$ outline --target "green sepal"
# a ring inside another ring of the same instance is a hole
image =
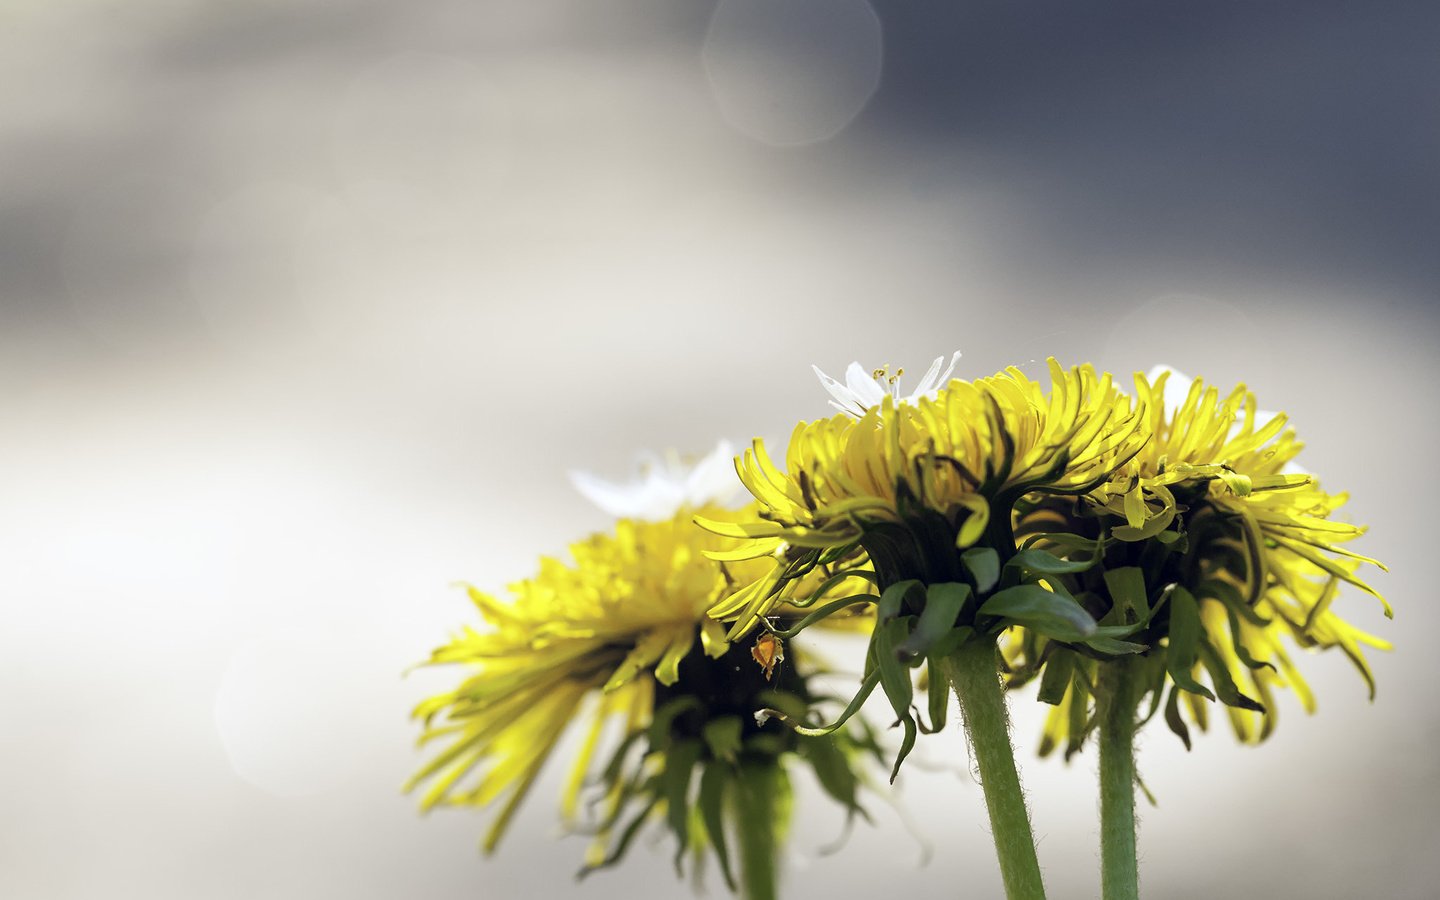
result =
[[[779,719],[799,734],[811,737],[819,737],[831,734],[840,728],[858,712],[880,681],[880,670],[876,668],[865,676],[858,691],[836,721],[828,725],[814,727],[797,724],[797,720],[783,711],[772,708],[762,709],[756,713],[757,722],[763,723],[764,719],[772,717]]]
[[[677,717],[693,709],[699,709],[702,705],[700,699],[694,696],[682,696],[669,701],[655,710],[649,729],[649,737],[652,746],[663,746],[668,742],[670,728]]]
[[[1067,762],[1073,756],[1081,751],[1093,722],[1089,714],[1089,699],[1092,695],[1089,682],[1082,666],[1076,666],[1073,673],[1072,686],[1074,693],[1069,710],[1069,724],[1068,728],[1069,738],[1064,756]]]
[[[1116,625],[1149,622],[1150,613],[1143,571],[1137,567],[1123,567],[1104,570],[1103,577],[1117,616]]]
[[[1184,587],[1176,585],[1170,593],[1170,613],[1169,644],[1166,655],[1167,670],[1176,685],[1192,693],[1214,700],[1214,694],[1193,678],[1193,670],[1198,655],[1202,628],[1197,601]]]
[[[1096,560],[1071,561],[1066,560],[1040,549],[1025,549],[1019,551],[1006,562],[1006,569],[1014,569],[1023,573],[1022,579],[1039,575],[1049,575],[1072,574],[1086,571],[1094,565]]]
[[[859,780],[833,736],[829,737],[802,739],[798,746],[799,751],[808,761],[822,789],[834,800],[851,812],[866,815],[856,800]]]
[[[772,633],[786,640],[793,638],[810,625],[848,607],[879,600],[878,595],[867,593],[849,596],[832,601],[809,613],[800,619],[788,629],[770,628]]]
[[[1210,642],[1206,640],[1200,644],[1200,660],[1209,673],[1219,700],[1229,706],[1264,713],[1266,708],[1257,701],[1241,693],[1235,684],[1227,668]]]
[[[942,659],[954,654],[967,639],[974,633],[974,629],[969,626],[959,626],[952,629],[931,646],[929,654],[932,659]]]
[[[1139,696],[1143,699],[1148,694],[1150,698],[1149,710],[1136,723],[1137,732],[1147,724],[1159,710],[1165,696],[1165,674],[1162,660],[1158,654],[1145,659],[1141,663],[1132,662],[1131,665],[1140,666],[1138,680],[1142,682],[1142,690]]]
[[[897,652],[906,658],[924,656],[935,643],[952,630],[963,606],[971,594],[970,586],[963,583],[944,583],[930,585],[927,590],[925,604],[912,632],[897,648]]]
[[[908,618],[895,619],[877,627],[873,635],[873,661],[880,674],[880,684],[887,696],[897,717],[908,717],[914,689],[909,668],[901,663],[897,651],[899,644],[905,640],[909,631],[910,623]]]
[[[1247,603],[1236,588],[1227,582],[1212,578],[1201,582],[1195,589],[1200,598],[1212,598],[1221,603],[1230,612],[1257,626],[1268,626],[1272,621],[1260,615],[1251,604]]]
[[[707,721],[702,729],[702,736],[713,757],[733,763],[741,747],[743,723],[738,716],[724,716]]]
[[[703,751],[702,742],[693,740],[683,740],[672,743],[665,753],[665,766],[661,779],[661,791],[666,803],[666,820],[677,841],[677,846],[674,863],[678,875],[683,874],[681,862],[689,841],[689,808],[688,795],[693,770]]]
[[[583,879],[591,873],[614,865],[622,859],[641,828],[659,803],[659,799],[654,797],[622,830],[620,838],[601,862],[582,867],[577,873],[577,879]]]
[[[939,663],[940,657],[932,653],[927,662],[928,683],[927,688],[928,710],[930,721],[931,733],[942,731],[947,722],[951,693],[949,681]]]
[[[979,609],[980,614],[999,617],[1027,627],[1056,640],[1070,642],[1081,641],[1095,633],[1097,626],[1093,618],[1073,599],[1032,584],[1020,584],[995,593]]]
[[[1226,611],[1232,639],[1231,643],[1236,655],[1247,668],[1254,670],[1268,668],[1273,672],[1279,672],[1275,665],[1267,661],[1261,661],[1254,658],[1243,642],[1243,633],[1239,618],[1234,610],[1227,606]]]
[[[918,580],[910,579],[894,583],[883,591],[877,604],[877,625],[882,625],[894,619],[901,614],[907,596],[913,591],[917,592],[917,597],[923,598],[923,587]]]
[[[973,547],[961,553],[961,563],[973,582],[975,591],[981,594],[989,592],[998,581],[1001,570],[998,553],[993,549],[986,547]]]
[[[1178,704],[1179,694],[1179,685],[1172,686],[1165,707],[1164,719],[1170,728],[1182,741],[1189,752],[1192,748],[1189,730],[1180,713]]]
[[[1110,657],[1143,653],[1149,649],[1147,645],[1126,641],[1103,635],[1098,635],[1087,639],[1082,643],[1099,653]]]
[[[734,893],[737,889],[730,863],[727,837],[724,825],[725,794],[730,772],[729,763],[712,762],[705,767],[701,777],[698,798],[699,811],[710,844],[714,849],[724,879],[728,888]]]
[[[1105,545],[1105,538],[1090,539],[1065,532],[1038,532],[1027,536],[1021,545],[1022,549],[1030,549],[1037,543],[1044,542],[1066,551],[1089,552],[1098,556],[1102,553]]]
[[[913,716],[907,714],[902,720],[904,731],[904,736],[890,776],[890,783],[893,784],[898,776],[901,765],[913,749],[917,738],[917,724]]]
[[[732,797],[741,862],[739,875],[742,882],[741,895],[749,900],[774,900],[777,894],[777,856],[788,821],[790,808],[790,784],[782,766],[775,759],[745,764],[733,782]]]
[[[1044,667],[1037,699],[1042,702],[1052,705],[1058,705],[1062,702],[1071,682],[1075,661],[1075,655],[1064,648],[1052,645],[1054,647]]]

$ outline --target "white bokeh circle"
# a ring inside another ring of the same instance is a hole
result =
[[[208,211],[197,227],[190,268],[190,283],[195,302],[217,336],[239,342],[290,331],[306,322],[300,307],[299,258],[312,215],[326,200],[319,192],[300,186],[281,183],[257,182],[240,188]]]
[[[280,629],[243,642],[232,654],[214,699],[214,723],[234,773],[250,784],[279,797],[309,796],[335,789],[354,777],[369,761],[364,754],[397,730],[405,708],[401,700],[400,674],[404,663],[395,657],[395,648],[380,636],[360,632],[294,628]]]
[[[881,21],[867,0],[723,0],[715,9],[704,39],[703,62],[712,93],[727,123],[756,140],[779,146],[801,145],[826,140],[839,133],[857,117],[880,84],[883,55]]]

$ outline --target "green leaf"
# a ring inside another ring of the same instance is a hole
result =
[[[1102,574],[1115,609],[1119,611],[1116,624],[1147,623],[1150,616],[1145,582],[1142,570],[1137,567],[1123,567],[1107,570]]]
[[[1197,600],[1184,587],[1176,585],[1170,593],[1170,617],[1169,644],[1166,655],[1166,668],[1175,684],[1192,693],[1214,700],[1214,694],[1193,678],[1193,670],[1197,660],[1202,629]]]
[[[1030,628],[1055,640],[1073,642],[1083,640],[1095,633],[1097,626],[1093,618],[1074,600],[1032,584],[1022,584],[998,592],[990,597],[979,609],[979,613],[1003,618]]]
[[[727,838],[724,826],[725,793],[729,776],[728,764],[711,762],[705,769],[701,777],[698,800],[701,817],[711,845],[714,849],[727,887],[733,892],[737,890],[730,863]]]
[[[988,593],[997,583],[1000,572],[999,555],[994,549],[982,547],[972,547],[961,554],[962,565],[973,581],[976,593]]]
[[[723,716],[706,722],[702,730],[703,737],[714,757],[732,763],[740,750],[743,724],[740,718],[733,716]]]
[[[909,709],[913,696],[913,683],[909,669],[901,663],[897,653],[898,646],[907,637],[910,624],[907,619],[894,619],[878,627],[873,634],[874,660],[880,675],[880,683],[890,702],[897,717],[903,718],[909,715]]]
[[[1071,680],[1075,659],[1073,652],[1057,646],[1050,656],[1044,667],[1037,700],[1052,705],[1058,705],[1062,702]]]
[[[970,598],[971,588],[966,583],[953,583],[932,584],[927,589],[925,605],[910,636],[896,649],[902,656],[916,657],[925,655],[933,645],[953,628],[964,604]]]
[[[1068,561],[1043,550],[1037,549],[1028,549],[1017,552],[1006,564],[1007,568],[1012,567],[1033,575],[1051,575],[1079,573],[1090,569],[1095,563],[1094,559],[1079,561]]]

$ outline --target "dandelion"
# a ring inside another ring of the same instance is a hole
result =
[[[1079,749],[1091,729],[1100,729],[1105,897],[1134,897],[1136,882],[1133,812],[1133,737],[1137,707],[1150,697],[1148,720],[1163,706],[1166,724],[1190,747],[1188,720],[1204,730],[1208,703],[1220,701],[1239,740],[1256,743],[1270,734],[1275,723],[1274,691],[1288,686],[1311,711],[1314,700],[1285,645],[1342,649],[1374,692],[1374,683],[1361,646],[1388,648],[1386,643],[1351,626],[1331,606],[1343,583],[1384,599],[1356,574],[1361,563],[1377,563],[1344,547],[1365,529],[1331,518],[1347,498],[1322,491],[1317,479],[1292,465],[1301,447],[1283,415],[1259,413],[1253,395],[1241,385],[1226,395],[1196,379],[1177,392],[1171,371],[1136,376],[1137,397],[1148,412],[1150,440],[1106,481],[1075,497],[1035,496],[1017,505],[1015,530],[1023,545],[1082,560],[1075,571],[1061,575],[1070,591],[1116,639],[1106,646],[1062,646],[1031,629],[1018,631],[1006,648],[1013,685],[1040,674],[1040,700],[1055,704],[1046,725],[1041,754],[1065,744],[1067,757]]]
[[[996,637],[1013,625],[1024,625],[1065,646],[1114,640],[1053,577],[1077,566],[1040,548],[1019,553],[1012,531],[1014,506],[1029,495],[1082,494],[1102,486],[1146,441],[1143,410],[1089,366],[1066,370],[1051,359],[1049,391],[1016,368],[972,382],[954,380],[929,395],[939,360],[921,384],[926,392],[901,398],[895,384],[865,386],[852,365],[846,388],[820,374],[843,414],[795,427],[781,470],[758,439],[736,464],[742,481],[757,501],[756,516],[738,521],[697,520],[708,530],[739,542],[715,558],[767,562],[767,573],[714,606],[710,615],[732,623],[728,636],[739,639],[782,605],[816,606],[836,584],[864,576],[874,590],[825,602],[806,618],[813,621],[860,603],[877,610],[863,683],[845,715],[828,727],[797,726],[801,734],[824,734],[840,726],[878,685],[906,730],[895,769],[915,743],[917,732],[943,728],[949,687],[955,688],[981,774],[1007,892],[1013,898],[1043,895],[1038,863],[1006,729],[1006,714],[997,674]],[[914,715],[911,669],[927,666],[929,725]]]
[[[663,822],[674,838],[677,871],[686,853],[715,857],[728,884],[751,898],[774,897],[777,850],[790,812],[789,771],[798,765],[810,765],[830,796],[852,815],[864,815],[857,794],[863,779],[862,758],[881,752],[865,723],[823,738],[808,738],[752,715],[761,706],[801,712],[816,701],[810,679],[819,671],[813,659],[769,634],[765,644],[727,643],[723,627],[705,612],[764,564],[716,563],[703,554],[723,543],[691,522],[697,512],[718,522],[750,516],[715,505],[680,507],[659,521],[621,519],[612,533],[595,535],[573,545],[571,562],[543,558],[537,575],[512,586],[507,600],[469,589],[485,629],[466,628],[432,654],[430,665],[462,665],[468,672],[457,688],[422,701],[414,713],[426,724],[420,743],[441,748],[412,778],[408,788],[424,787],[422,808],[444,805],[491,807],[497,809],[482,846],[492,852],[568,728],[584,721],[584,737],[571,763],[560,806],[569,825],[595,833],[582,874],[617,863],[647,823]],[[738,866],[731,868],[731,847],[738,848]]]

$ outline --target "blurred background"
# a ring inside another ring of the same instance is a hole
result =
[[[1312,718],[1285,696],[1277,735],[1257,750],[1214,728],[1190,753],[1158,726],[1144,736],[1140,769],[1160,806],[1142,809],[1143,884],[1149,897],[1432,897],[1440,877],[1440,708],[1435,695],[1440,611],[1422,580],[1437,489],[1432,472],[1440,234],[1440,9],[1431,4],[741,0],[247,2],[9,2],[0,18],[0,893],[9,898],[667,898],[686,895],[659,844],[576,887],[582,839],[556,840],[557,772],[548,772],[495,858],[477,853],[486,816],[447,810],[422,819],[398,787],[417,763],[409,706],[456,675],[401,672],[472,615],[456,580],[498,589],[607,520],[568,488],[570,468],[621,478],[644,447],[706,452],[718,437],[785,436],[795,420],[829,413],[808,365],[924,365],[959,348],[963,378],[1055,356],[1127,373],[1162,361],[1225,384],[1246,380],[1266,407],[1286,409],[1310,445],[1300,462],[1354,496],[1345,514],[1374,527],[1358,548],[1390,561],[1394,623],[1355,591],[1337,600],[1341,614],[1397,643],[1374,659],[1380,690],[1374,704],[1339,654],[1302,659],[1321,702]],[[956,730],[931,739],[901,780],[900,807],[935,848],[928,867],[898,813],[881,806],[838,855],[820,857],[841,821],[807,785],[787,865],[790,897],[996,897],[1001,893],[978,789]],[[1053,898],[1098,895],[1093,750],[1069,764],[1033,758],[1043,712],[1030,691],[1014,698],[1015,732]]]

